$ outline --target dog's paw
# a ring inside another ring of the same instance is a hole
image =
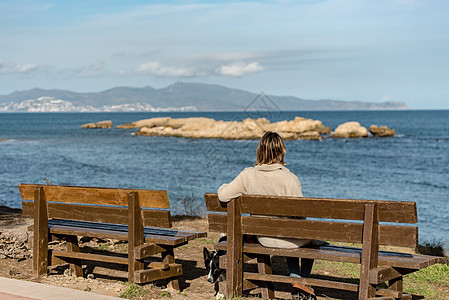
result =
[[[218,300],[224,300],[225,299],[225,295],[223,294],[218,293],[215,295],[215,299]]]

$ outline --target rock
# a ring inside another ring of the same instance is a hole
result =
[[[0,142],[7,141],[7,139],[0,139]]]
[[[87,123],[82,125],[81,127],[83,128],[92,129],[101,128],[105,128],[109,129],[113,127],[112,121],[108,120],[104,120],[106,121],[102,121],[95,123]]]
[[[335,130],[333,134],[331,134],[331,137],[342,138],[361,138],[366,137],[368,136],[368,132],[366,128],[362,126],[361,126],[359,122],[345,122],[347,123],[340,124]]]
[[[316,131],[306,131],[308,132],[304,132],[299,135],[299,138],[302,139],[319,140],[322,138],[320,132]]]
[[[320,139],[322,134],[326,134],[330,133],[330,128],[323,125],[321,121],[308,119],[297,117],[293,120],[289,121],[281,121],[273,123],[264,118],[254,119],[248,118],[240,122],[236,121],[217,121],[213,119],[204,117],[172,119],[168,118],[156,118],[143,120],[127,124],[117,126],[117,128],[132,128],[128,126],[133,126],[141,129],[134,134],[140,135],[161,136],[171,136],[191,138],[209,138],[232,139],[259,139],[265,132],[270,130],[278,132],[284,139]]]
[[[388,128],[387,126],[383,126],[379,127],[376,125],[371,125],[369,128],[369,130],[374,136],[379,137],[391,137],[395,136],[395,130],[393,129]]]

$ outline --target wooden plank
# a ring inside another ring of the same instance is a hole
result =
[[[45,185],[45,186],[33,184],[20,184],[19,187],[20,193],[23,200],[33,200],[33,191],[35,187],[42,186],[46,195],[47,202],[53,202],[76,203],[127,206],[128,198],[128,193],[133,192],[133,191],[138,193],[141,207],[156,208],[162,208],[166,209],[170,207],[167,191],[163,190],[129,189],[113,188],[91,187],[69,186]]]
[[[182,275],[182,265],[180,264],[171,264],[168,266],[170,266],[167,270],[155,269],[148,269],[136,271],[134,281],[137,283],[144,283],[158,280],[168,278],[177,277]]]
[[[378,284],[391,280],[401,277],[403,275],[393,268],[388,266],[382,266],[384,267],[380,267],[369,270],[369,283],[374,284]]]
[[[378,296],[389,297],[393,299],[400,299],[402,296],[402,292],[394,291],[395,290],[383,289],[379,289],[376,291],[376,295]],[[379,298],[375,298],[376,300]]]
[[[144,244],[144,231],[141,213],[141,208],[139,204],[139,200],[137,192],[130,192],[128,196],[128,262],[128,279],[130,283],[134,283],[135,277],[135,272],[139,271],[144,269],[144,263],[142,260],[136,259],[134,255],[135,251],[135,247],[138,247]]]
[[[361,243],[363,235],[363,223],[321,221],[273,217],[242,216],[242,228],[243,234],[247,234],[277,237],[307,239],[315,239],[331,241],[354,243]],[[380,225],[380,233],[379,244],[383,245],[403,247],[416,247],[418,239],[418,231],[417,226]],[[209,231],[214,232],[226,232],[227,219],[226,215],[216,214],[209,214],[208,218],[209,224]]]
[[[363,220],[364,205],[368,203],[375,203],[378,205],[379,217],[380,222],[417,223],[417,211],[415,202],[405,201],[370,200],[348,199],[317,198],[307,197],[289,197],[273,196],[251,195],[242,195],[242,213],[246,213],[262,215],[285,216],[299,216],[332,219],[359,220]],[[208,211],[221,212],[226,212],[226,205],[219,201],[217,194],[211,193],[204,194]]]
[[[128,224],[128,212],[127,208],[121,207],[106,206],[86,205],[59,203],[47,203],[48,211],[48,218],[63,219],[95,222],[124,224]],[[142,214],[144,225],[150,227],[171,228],[171,222],[170,211],[166,210],[152,210],[147,209],[142,210]],[[33,202],[27,201],[22,201],[22,214],[25,216],[33,216],[34,207]]]
[[[115,231],[128,232],[128,226],[120,224],[91,222],[83,221],[68,220],[52,219],[49,222],[49,226],[59,225],[64,226],[77,227],[89,229],[89,228],[96,229],[100,229],[104,230]],[[182,239],[186,241],[199,237],[207,235],[203,232],[185,231],[174,229],[170,229],[150,227],[144,227],[144,235],[158,235],[162,236],[173,237]]]
[[[279,275],[261,274],[245,272],[243,277],[248,280],[261,281],[279,282],[284,283],[295,283],[306,284],[314,286],[318,286],[322,287],[339,289],[357,292],[359,287],[355,284],[334,281],[324,280],[312,278],[299,278]]]
[[[227,210],[227,202],[223,202],[219,201],[217,193],[206,193],[204,194],[206,205],[207,211],[222,212],[226,212]]]
[[[241,198],[237,198],[229,201],[227,208],[228,221],[227,226],[227,260],[226,279],[227,283],[226,290],[228,297],[241,297],[243,290],[243,253],[242,249],[243,245],[243,237],[241,217]]]
[[[114,239],[127,240],[127,226],[118,224],[102,223],[66,220],[57,220],[53,219],[48,221],[51,229],[54,234],[65,234],[69,228],[73,230],[73,234],[96,237],[101,238],[101,237]],[[157,242],[158,244],[175,245],[181,245],[188,241],[198,237],[202,237],[208,234],[204,232],[196,232],[184,231],[173,229],[153,228],[145,227],[144,230],[145,237],[147,242]],[[33,230],[33,224],[27,228],[31,231]],[[109,233],[110,237],[107,236]]]
[[[157,254],[161,252],[161,248],[157,245],[153,243],[149,244],[146,244],[146,243],[139,246],[134,247],[134,255],[135,259],[144,259],[150,256]]]
[[[52,253],[54,256],[59,258],[63,260],[66,259],[67,262],[71,262],[73,258],[77,259],[93,261],[98,261],[112,263],[117,264],[128,265],[128,258],[106,255],[88,253],[80,252],[72,252],[56,250],[53,250]]]
[[[67,251],[72,252],[80,252],[77,236],[71,236],[71,235],[65,237]],[[70,263],[70,267],[71,275],[74,277],[83,277],[83,272],[81,262],[79,259],[75,259]]]
[[[223,233],[227,232],[227,214],[222,214],[210,213],[207,215],[208,223],[208,231],[210,232],[214,232]]]
[[[376,286],[369,283],[369,271],[377,267],[378,263],[379,238],[378,223],[378,215],[377,206],[375,203],[365,204],[365,211],[363,236],[362,254],[360,276],[360,281],[359,300],[364,300],[370,298],[375,297],[376,293]]]
[[[322,260],[344,262],[360,264],[361,260],[361,248],[337,246],[334,245],[322,247],[318,249],[314,248],[306,248],[286,249],[272,248],[264,247],[258,244],[245,244],[243,249],[244,253],[253,254],[261,254],[307,258]],[[379,251],[379,265],[384,266],[391,266],[397,269],[400,273],[404,275],[437,263],[446,263],[445,258],[414,254],[385,251]],[[214,249],[219,250],[227,250],[227,245],[225,241],[214,245]]]
[[[94,237],[104,239],[114,239],[118,240],[127,241],[128,237],[127,232],[114,231],[98,229],[63,226],[59,225],[55,225],[50,228],[50,233],[57,235],[76,235],[81,236]],[[161,245],[181,246],[185,244],[186,240],[184,237],[177,237],[146,234],[145,235],[145,243],[155,243]]]
[[[52,266],[56,265],[65,264],[67,263],[67,260],[64,260],[57,257],[53,255],[53,251],[54,250],[50,249],[48,251],[48,266]]]
[[[34,233],[33,250],[33,264],[34,274],[38,277],[42,276],[47,274],[48,260],[48,225],[47,208],[45,195],[44,191],[42,187],[36,187],[34,190],[34,225],[36,229]]]
[[[170,264],[162,262],[151,262],[148,266],[149,268],[156,269],[166,270],[169,269],[170,265]]]
[[[271,260],[269,255],[258,255],[257,258],[258,273],[261,274],[272,274]],[[262,290],[262,298],[265,299],[274,299],[274,291],[272,282],[262,282],[261,286]]]

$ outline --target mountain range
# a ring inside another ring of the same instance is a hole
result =
[[[177,82],[167,87],[158,89],[148,86],[142,88],[118,87],[95,93],[81,93],[58,89],[47,90],[36,88],[29,90],[14,92],[8,95],[0,95],[0,112],[65,111],[189,111],[195,110],[200,111],[225,111],[256,110],[260,109],[305,111],[316,110],[405,110],[409,108],[402,102],[387,102],[377,103],[357,101],[327,100],[308,100],[290,96],[269,96],[263,93],[257,94],[242,90],[229,88],[223,86],[210,84]]]

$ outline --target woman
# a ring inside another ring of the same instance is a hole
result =
[[[283,196],[303,197],[301,186],[299,179],[285,167],[284,158],[286,150],[284,143],[281,137],[275,132],[268,131],[262,137],[259,143],[257,151],[257,162],[254,167],[250,167],[243,170],[233,181],[228,184],[223,184],[218,191],[218,196],[221,202],[227,202],[244,194]],[[283,248],[298,248],[310,243],[312,240],[282,238],[282,239],[269,237],[257,236],[258,240],[260,244],[266,247]],[[299,268],[299,258],[286,257],[291,277],[310,277],[311,270],[313,265],[313,259],[301,259],[301,269]],[[301,294],[316,299],[313,289],[309,286],[301,284],[293,284],[293,296],[295,297]]]

